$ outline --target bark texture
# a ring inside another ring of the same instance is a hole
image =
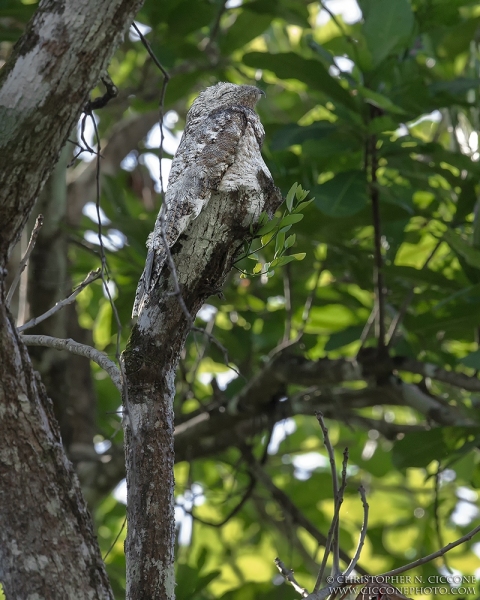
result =
[[[173,247],[172,253],[176,274],[174,276],[168,263],[164,267],[156,290],[141,313],[124,354],[124,363],[128,384],[128,395],[125,406],[128,417],[125,421],[127,483],[128,487],[128,529],[126,545],[127,563],[127,597],[132,600],[151,598],[174,599],[173,551],[174,547],[174,507],[173,500],[174,430],[173,417],[174,379],[180,353],[192,324],[188,315],[194,317],[207,297],[220,290],[243,242],[249,235],[248,226],[242,227],[252,196],[246,191],[214,194],[209,202]],[[264,209],[271,213],[282,199],[271,181],[264,188]],[[177,293],[176,277],[189,315],[182,306]]]
[[[76,475],[64,452],[52,405],[39,378],[33,370],[29,356],[17,333],[3,303],[0,307],[0,364],[2,370],[0,392],[0,545],[0,577],[7,599],[109,599],[113,597],[93,529],[91,518],[87,510]]]
[[[99,4],[91,0],[43,0],[8,62],[0,74],[0,164],[9,166],[0,172],[0,259],[5,265],[5,259],[25,224],[35,200],[54,165],[72,127],[78,118],[91,90],[98,83],[100,73],[106,68],[114,50],[142,4],[141,0],[114,0]]]
[[[87,510],[75,475],[62,447],[51,403],[33,369],[27,352],[16,331],[5,303],[6,291],[5,280],[8,257],[30,215],[36,199],[88,97],[141,4],[141,0],[113,0],[100,4],[92,0],[43,0],[8,62],[0,74],[0,174],[0,477],[0,578],[8,599],[98,599],[113,598]]]

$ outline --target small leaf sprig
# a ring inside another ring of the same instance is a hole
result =
[[[253,239],[247,244],[245,255],[238,259],[248,258],[257,262],[250,273],[239,268],[241,278],[264,275],[270,278],[274,275],[274,269],[295,260],[300,261],[305,258],[306,253],[300,253],[285,255],[286,251],[294,245],[296,240],[296,234],[286,235],[293,225],[301,221],[304,216],[303,211],[314,199],[306,200],[310,190],[304,190],[300,184],[294,183],[287,194],[285,201],[286,209],[281,217],[277,215],[270,220],[267,213],[263,212],[255,225],[251,225],[250,232]],[[257,253],[270,244],[275,239],[275,248],[273,260],[269,262],[261,262]],[[260,240],[260,246],[252,251],[252,245],[256,240]]]

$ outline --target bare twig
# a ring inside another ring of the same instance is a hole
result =
[[[408,564],[379,575],[378,577],[391,577],[402,573],[432,561],[433,560],[442,556],[451,550],[468,541],[474,537],[478,533],[480,533],[480,525],[479,525],[457,540],[448,544],[439,550],[431,554],[421,558]]]
[[[118,94],[118,89],[113,82],[106,71],[101,77],[101,81],[104,83],[106,90],[105,94],[100,97],[88,101],[84,108],[84,112],[89,115],[94,110],[100,109],[106,106],[111,99],[115,98]]]
[[[122,386],[120,372],[118,368],[113,361],[108,358],[105,354],[87,345],[81,344],[71,339],[61,339],[43,335],[21,335],[21,338],[27,346],[39,346],[50,347],[59,350],[65,350],[78,355],[88,358],[97,364],[106,371],[119,391],[122,391]]]
[[[332,574],[335,578],[340,573],[339,558],[339,534],[340,512],[344,497],[344,493],[346,486],[346,482],[348,458],[348,448],[345,447],[343,455],[341,479],[339,490],[335,502],[335,510],[334,515],[336,515],[336,522],[333,539],[333,561]]]
[[[285,513],[289,515],[294,524],[301,527],[307,531],[320,545],[327,546],[328,544],[327,536],[320,532],[292,501],[285,492],[275,485],[267,473],[254,458],[249,448],[243,445],[241,449],[244,457],[248,464],[250,472],[266,489],[270,493],[272,497],[279,505]],[[347,564],[351,561],[347,553],[340,550],[340,555],[343,561]],[[358,565],[356,571],[367,576],[367,571]]]
[[[43,215],[39,214],[37,218],[25,253],[23,257],[20,262],[18,270],[12,283],[9,289],[6,299],[6,306],[8,307],[10,303],[20,279],[21,275],[25,268],[28,262],[28,260],[33,250],[40,230],[43,225],[44,219]]]
[[[343,501],[343,493],[346,482],[346,462],[348,459],[348,454],[345,450],[342,471],[341,495],[338,484],[338,478],[334,452],[322,413],[317,412],[316,416],[322,430],[325,445],[328,454],[331,469],[334,504],[334,514],[330,528],[327,537],[327,542],[325,545],[325,550],[319,572],[317,578],[314,590],[318,590],[321,584],[330,550],[333,549],[334,555],[334,561],[332,575],[337,576],[339,571],[338,550],[339,546],[338,539],[338,531],[340,508],[341,501]]]
[[[103,556],[103,560],[104,562],[116,544],[126,525],[127,521],[127,516],[125,516],[121,527],[118,533],[109,548],[105,555]]]
[[[193,366],[190,371],[190,381],[193,382],[196,378],[197,373],[198,369],[207,349],[209,342],[209,335],[212,335],[213,330],[215,323],[215,314],[213,314],[207,323],[205,328],[202,332],[202,334],[205,334],[205,340],[201,348],[197,350],[197,355]],[[186,375],[185,380],[186,382]]]
[[[339,515],[340,514],[336,513],[333,518],[328,532],[327,537],[325,544],[325,549],[319,571],[317,577],[314,589],[314,592],[320,589],[326,566],[329,554],[331,549],[333,536],[337,525]]]
[[[299,585],[296,580],[293,573],[294,573],[292,569],[287,569],[284,563],[277,557],[274,561],[277,568],[281,574],[285,579],[287,581],[294,587],[295,591],[305,598],[308,596],[308,591],[304,588]]]
[[[328,455],[331,469],[332,478],[333,496],[335,500],[338,496],[338,477],[334,453],[334,451],[329,438],[328,429],[326,426],[323,416],[322,412],[317,412],[316,417],[321,427],[324,440],[324,444],[327,450]]]
[[[184,509],[186,513],[191,515],[193,519],[205,525],[217,528],[221,527],[233,518],[241,509],[250,497],[255,487],[256,483],[256,479],[250,473],[250,481],[242,497],[238,503],[222,521],[216,523],[204,520],[194,515],[193,510],[189,511]]]
[[[360,338],[360,342],[361,344],[360,349],[363,349],[365,343],[370,333],[372,326],[375,321],[377,317],[378,310],[378,306],[375,305],[372,310],[362,331]]]
[[[163,75],[168,84],[169,75],[155,55],[148,41],[142,33],[138,27],[135,22],[131,25],[141,40],[148,53]]]
[[[224,361],[226,366],[236,373],[240,378],[244,376],[235,368],[231,366],[229,357],[227,349],[221,343],[212,333],[204,329],[191,325],[190,330],[193,332],[199,332],[210,340],[219,348],[223,355]]]
[[[346,579],[352,573],[356,566],[360,557],[364,544],[367,532],[368,523],[369,507],[366,498],[365,490],[362,485],[359,488],[359,492],[361,497],[364,511],[363,521],[358,543],[357,548],[355,554],[347,568],[344,573]]]
[[[30,320],[17,328],[20,333],[35,326],[39,323],[45,320],[60,310],[65,306],[72,303],[81,291],[91,283],[99,278],[101,275],[100,269],[90,272],[84,280],[67,298],[58,302],[50,309],[41,315]]]
[[[125,411],[130,417],[127,380],[120,351],[122,326],[119,315],[108,285],[109,279],[108,268],[103,240],[102,229],[102,224],[100,210],[100,177],[101,143],[99,133],[95,119],[91,111],[90,116],[92,120],[97,146],[96,167],[96,209],[101,262],[101,271],[100,273],[104,289],[107,295],[114,317],[117,328],[115,356],[118,364],[120,385],[120,389],[124,401]],[[136,432],[133,426],[133,422],[130,418],[132,430],[132,435],[136,437]]]
[[[324,263],[319,263],[315,275],[314,284],[306,300],[303,311],[302,316],[302,325],[297,335],[297,341],[301,338],[303,334],[309,318],[315,295],[324,266]]]

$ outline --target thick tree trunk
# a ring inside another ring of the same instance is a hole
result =
[[[88,97],[141,4],[141,0],[115,0],[99,3],[94,0],[43,0],[9,61],[0,74],[0,252],[0,489],[0,578],[8,598],[69,599],[95,598],[104,599],[112,596],[91,523],[76,477],[64,453],[50,403],[40,382],[35,375],[27,352],[15,330],[5,302],[5,268],[12,249],[29,217],[35,201]]]
[[[243,192],[214,195],[172,249],[172,256],[175,266],[175,276],[169,266],[165,266],[154,294],[140,315],[123,357],[128,384],[128,397],[125,403],[126,460],[128,493],[127,574],[127,599],[134,600],[150,598],[174,599],[173,547],[174,543],[173,465],[174,461],[173,417],[174,377],[181,350],[192,325],[189,316],[194,317],[206,298],[220,290],[244,241],[249,235],[248,225],[242,226],[248,219],[252,192]],[[261,201],[263,210],[273,213],[282,198],[271,181],[266,182]],[[185,303],[183,308],[177,292],[176,279]]]
[[[3,304],[0,307],[0,363],[1,367],[0,406],[0,577],[7,599],[23,600],[29,598],[81,600],[113,598],[94,533],[91,519],[82,496],[79,483],[74,471],[64,452],[52,405],[39,378],[35,376],[28,353],[23,345]]]

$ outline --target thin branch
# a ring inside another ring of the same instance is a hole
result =
[[[416,360],[403,357],[394,357],[394,365],[396,369],[418,374],[457,387],[462,388],[467,391],[480,392],[480,379],[461,373],[453,371],[448,371],[431,363],[425,363]]]
[[[335,24],[339,30],[342,36],[351,44],[353,51],[355,55],[356,62],[358,63],[358,58],[357,46],[355,41],[346,31],[339,21],[337,17],[326,5],[322,0],[318,3],[320,4],[321,8],[325,10]]]
[[[10,303],[20,279],[21,275],[26,267],[28,260],[33,250],[40,230],[43,225],[44,219],[43,215],[39,214],[37,218],[25,253],[19,264],[18,270],[12,283],[9,289],[6,299],[6,306],[9,307]]]
[[[115,363],[111,360],[103,353],[87,345],[81,344],[71,339],[61,339],[43,335],[25,335],[21,334],[21,340],[28,346],[35,346],[50,347],[60,351],[65,350],[78,355],[88,358],[97,364],[107,372],[115,385],[120,392],[122,391],[122,384],[119,370]]]
[[[132,26],[135,30],[136,34],[138,35],[151,58],[162,73],[166,82],[170,79],[169,75],[155,55],[148,41],[142,33],[134,21]]]
[[[81,291],[91,283],[96,280],[101,276],[101,271],[99,269],[90,272],[84,280],[68,297],[58,302],[50,309],[41,315],[30,320],[17,328],[20,333],[35,326],[39,323],[45,320],[60,310],[65,306],[74,302],[75,299]]]
[[[241,509],[250,497],[254,489],[256,484],[256,480],[250,473],[250,481],[241,499],[238,503],[223,520],[217,523],[211,522],[200,518],[193,514],[193,508],[190,512],[184,508],[184,511],[191,516],[195,520],[205,525],[217,528],[221,527],[230,521]]]
[[[305,598],[309,595],[307,590],[299,585],[296,580],[293,574],[293,570],[287,569],[284,563],[277,557],[274,561],[277,568],[281,574],[285,579],[287,581],[294,587],[295,591]]]
[[[327,537],[325,544],[325,549],[319,571],[317,577],[314,589],[314,592],[320,589],[326,566],[329,554],[331,549],[333,536],[337,525],[339,515],[340,514],[336,513],[333,518],[328,532]]]
[[[341,477],[341,481],[339,489],[335,502],[335,513],[337,516],[333,540],[333,561],[332,574],[335,578],[340,573],[339,558],[339,534],[340,512],[344,497],[344,493],[346,486],[347,469],[349,453],[348,452],[348,448],[344,448]]]
[[[224,359],[225,365],[237,374],[237,376],[244,378],[244,376],[235,368],[231,366],[229,357],[227,349],[221,343],[213,334],[205,329],[200,328],[195,326],[191,326],[190,329],[193,332],[199,332],[210,340],[217,346],[222,353]]]
[[[361,484],[359,490],[363,506],[364,516],[358,544],[355,554],[347,568],[344,573],[344,577],[347,578],[352,573],[356,566],[360,557],[365,541],[366,536],[367,532],[368,523],[369,507],[366,497],[365,490]]]
[[[333,497],[336,499],[338,496],[338,478],[336,464],[335,460],[334,451],[329,438],[328,429],[326,426],[323,416],[322,412],[317,412],[315,415],[321,427],[324,439],[324,443],[327,450],[328,455],[330,464],[332,477]]]
[[[367,340],[371,330],[372,326],[377,318],[378,311],[378,307],[379,306],[375,305],[372,310],[362,331],[360,338],[360,343],[361,343],[359,351],[363,349],[364,345]]]
[[[431,554],[410,563],[406,565],[382,574],[376,577],[391,577],[402,573],[432,561],[437,558],[442,556],[451,550],[468,541],[474,537],[478,533],[480,533],[480,525],[479,525],[457,540],[448,544],[439,550]]]
[[[313,303],[313,299],[317,290],[320,278],[323,271],[324,265],[323,263],[319,263],[316,272],[315,277],[314,284],[306,300],[303,311],[302,316],[302,325],[297,335],[297,341],[301,338],[303,334],[308,321]]]
[[[121,527],[118,533],[109,548],[105,555],[103,556],[103,560],[104,562],[116,544],[126,525],[127,521],[127,516],[125,516]]]

